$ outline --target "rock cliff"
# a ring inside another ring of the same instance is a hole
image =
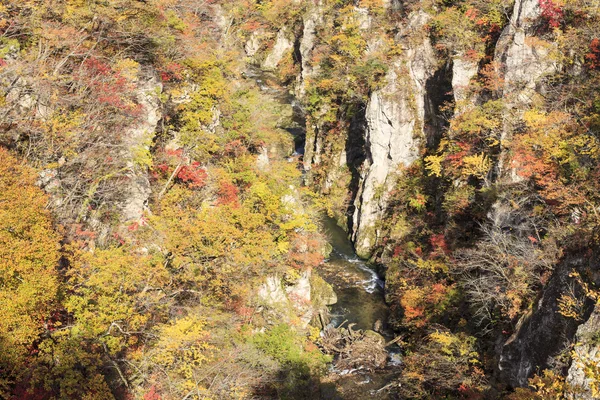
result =
[[[367,126],[365,134],[366,148],[366,158],[361,170],[359,189],[354,202],[353,227],[352,238],[358,254],[364,257],[368,257],[379,236],[376,226],[383,216],[392,189],[401,167],[408,167],[419,158],[419,151],[425,137],[425,109],[428,94],[426,88],[427,82],[435,72],[437,62],[429,38],[411,38],[415,43],[408,44],[404,55],[393,64],[385,79],[386,85],[380,90],[373,92],[366,107],[366,116]],[[425,13],[417,13],[410,17],[407,32],[420,32],[429,19]]]

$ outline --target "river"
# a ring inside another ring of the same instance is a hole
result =
[[[349,323],[356,323],[356,329],[373,329],[376,322],[380,321],[384,327],[387,320],[388,309],[385,303],[383,289],[384,283],[373,269],[367,265],[365,261],[357,257],[345,231],[337,225],[332,218],[323,218],[323,229],[328,238],[333,250],[327,262],[319,272],[325,280],[333,286],[338,298],[338,303],[331,308],[332,324],[339,324],[345,320]],[[294,137],[296,155],[300,156],[304,153],[305,125],[304,115],[296,100],[285,87],[278,84],[275,76],[256,67],[249,66],[245,73],[246,77],[255,80],[262,91],[270,95],[281,103],[292,106],[292,123],[284,128]]]
[[[354,323],[354,330],[375,330],[387,340],[393,339],[393,332],[386,328],[389,311],[384,298],[384,282],[372,267],[357,256],[346,232],[331,218],[325,217],[322,221],[322,229],[332,247],[331,255],[319,269],[318,273],[333,287],[338,299],[337,303],[330,307],[330,325],[337,327],[343,323],[347,326]],[[387,347],[388,355],[387,367],[379,371],[369,372],[360,369],[349,371],[336,370],[332,365],[330,372],[322,381],[321,390],[321,398],[335,400],[374,399],[389,399],[389,393],[383,389],[399,372],[399,349],[396,344]],[[272,74],[262,71],[258,68],[249,66],[245,74],[247,78],[255,80],[262,91],[270,95],[281,103],[292,106],[292,124],[284,128],[294,136],[295,155],[302,156],[304,152],[305,124],[303,112],[297,101],[286,88],[278,84],[276,79]]]
[[[330,324],[336,327],[345,321],[345,325],[355,323],[354,329],[378,330],[387,341],[393,338],[393,332],[385,328],[389,312],[384,297],[384,282],[370,265],[356,255],[345,231],[337,225],[333,218],[323,218],[322,229],[333,249],[328,259],[319,270],[320,275],[333,286],[339,301],[330,307],[331,317]],[[321,391],[321,399],[390,399],[389,393],[382,389],[399,374],[399,346],[392,345],[387,348],[388,354],[388,362],[385,369],[373,372],[359,370],[349,371],[339,371],[332,367],[329,375],[325,378]]]
[[[332,323],[336,326],[346,320],[350,323],[355,323],[357,329],[374,329],[376,323],[381,324],[383,328],[388,316],[388,309],[385,303],[383,290],[384,282],[370,266],[356,255],[345,231],[337,225],[333,219],[326,217],[323,221],[323,229],[333,249],[329,258],[322,268],[318,272],[325,280],[333,286],[339,301],[331,307]]]

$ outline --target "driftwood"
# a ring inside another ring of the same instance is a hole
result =
[[[334,366],[339,370],[366,370],[371,371],[385,367],[387,357],[387,353],[385,349],[385,339],[377,333],[373,331],[354,330],[355,323],[351,323],[345,328],[342,326],[348,321],[345,321],[337,327],[327,327],[323,332],[321,340],[321,347],[325,353],[334,355]]]

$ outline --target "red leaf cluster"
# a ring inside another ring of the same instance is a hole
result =
[[[444,234],[433,234],[435,235],[431,235],[430,240],[431,245],[434,251],[434,255],[446,255],[450,253]]]
[[[152,385],[149,390],[144,394],[143,399],[144,400],[160,400],[162,399],[160,395],[159,393],[158,395],[157,389],[155,385]]]
[[[189,165],[183,166],[180,169],[177,174],[177,178],[192,188],[200,188],[206,185],[206,180],[208,176],[205,169],[201,167],[199,162],[194,162]]]
[[[160,71],[161,80],[164,82],[177,82],[183,80],[183,66],[174,62],[170,62],[172,63],[167,64],[164,69]]]
[[[564,12],[561,6],[554,3],[554,0],[538,0],[542,12],[541,15],[543,19],[547,22],[548,26],[555,28],[559,27],[564,14]]]
[[[139,116],[142,110],[142,106],[138,104],[134,104],[130,101],[126,101],[126,98],[129,93],[131,88],[126,78],[116,72],[106,63],[94,57],[90,57],[83,64],[84,69],[82,73],[78,74],[78,78],[87,85],[96,96],[97,101],[101,104],[115,108],[133,116]]]
[[[237,139],[230,142],[225,145],[224,149],[226,154],[230,156],[237,157],[239,157],[245,153],[246,153],[247,149],[241,140]]]
[[[591,41],[590,46],[590,52],[585,55],[586,63],[589,69],[600,69],[600,39],[596,38]]]
[[[233,184],[229,182],[225,181],[221,181],[219,185],[219,189],[217,193],[218,196],[217,205],[230,205],[235,208],[239,207],[239,189]]]
[[[85,240],[92,240],[96,238],[97,237],[97,233],[89,230],[86,230],[82,229],[83,225],[81,224],[74,224],[74,235],[78,238]]]

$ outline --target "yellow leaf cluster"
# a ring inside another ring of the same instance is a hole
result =
[[[57,269],[59,257],[59,235],[55,232],[50,215],[46,208],[47,199],[43,192],[34,185],[35,176],[32,170],[24,166],[6,150],[0,147],[0,333],[3,350],[0,354],[0,367],[10,368],[3,363],[10,362],[12,367],[17,367],[16,363],[43,331],[43,323],[49,317],[57,297],[59,284]]]
[[[487,155],[483,153],[479,153],[474,155],[466,156],[462,159],[462,166],[461,171],[464,176],[474,176],[478,178],[483,179],[488,173],[490,169],[492,164],[490,159]]]

